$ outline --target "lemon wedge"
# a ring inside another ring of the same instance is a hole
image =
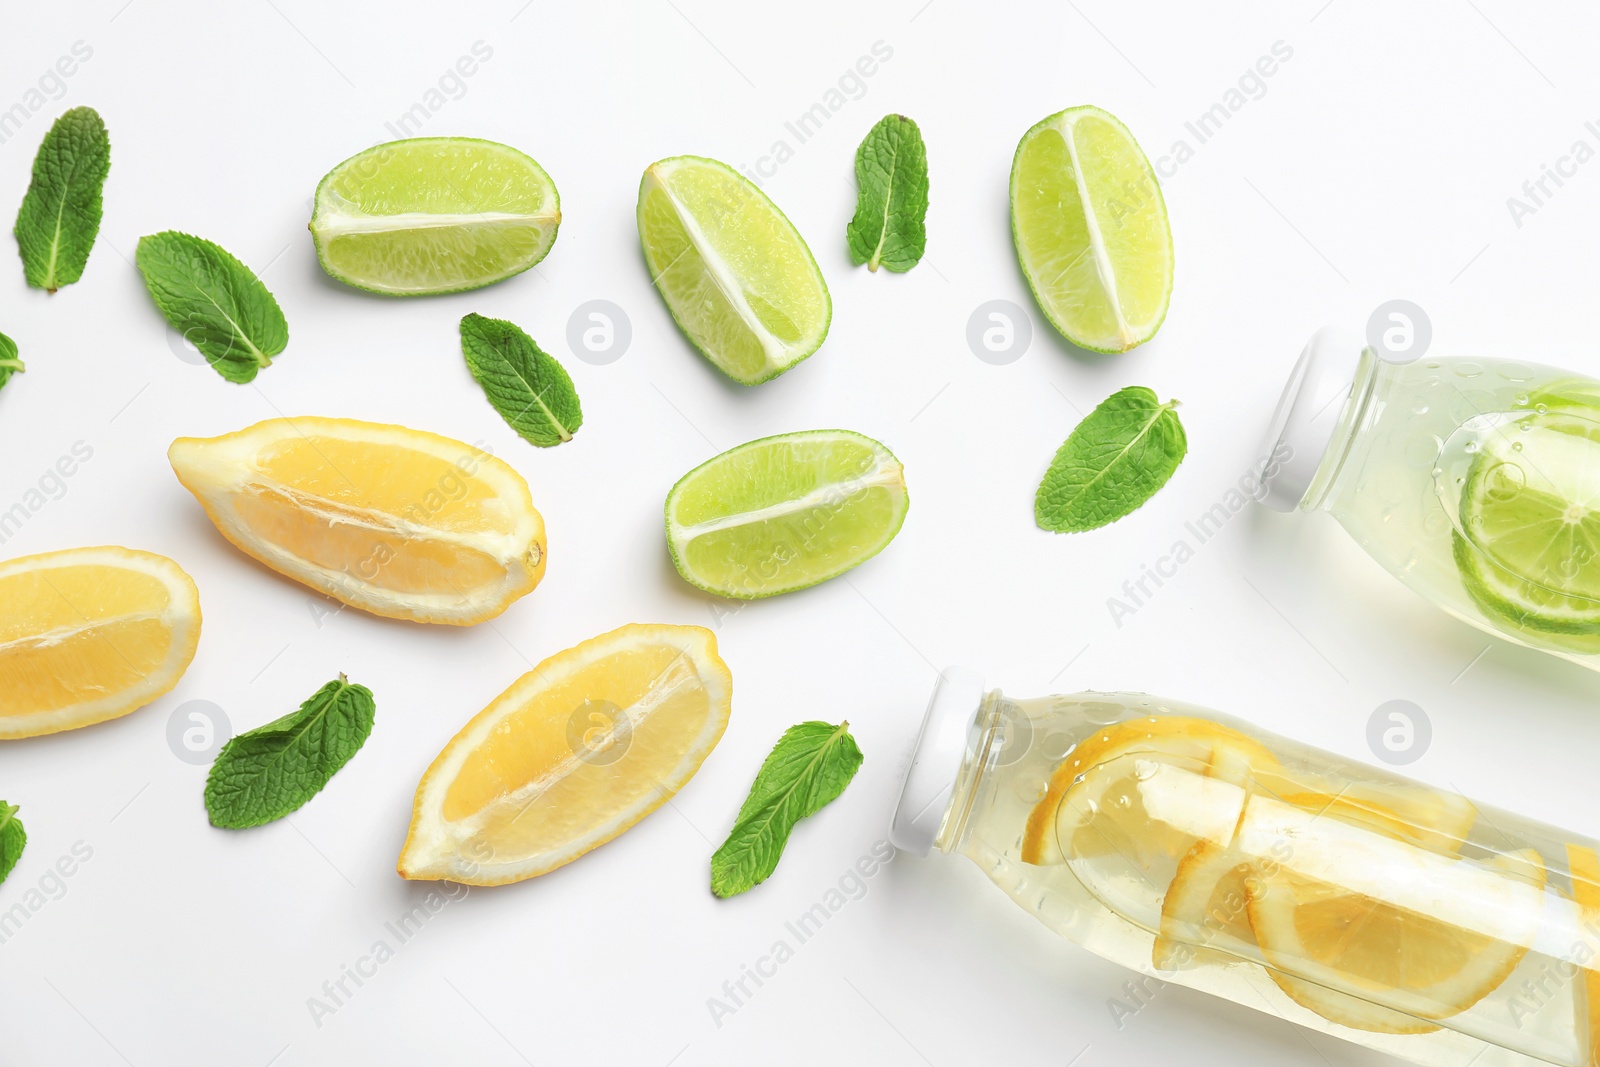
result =
[[[470,625],[496,616],[538,584],[547,563],[544,526],[524,480],[509,465],[481,449],[453,439],[399,426],[335,418],[276,418],[215,439],[179,438],[169,447],[169,459],[181,483],[196,496],[220,532],[239,549],[277,571],[341,602],[379,615],[421,622]]]
[[[628,625],[552,656],[527,673],[478,714],[448,743],[424,775],[417,789],[411,826],[397,866],[403,877],[491,885],[526,879],[560,867],[623,832],[669,799],[691,778],[723,734],[730,711],[731,677],[710,630],[692,626]]]
[[[156,554],[116,547],[70,549],[0,562],[0,738],[19,738],[63,731],[126,715],[173,689],[195,655],[201,624],[200,604],[194,581],[172,560]]]

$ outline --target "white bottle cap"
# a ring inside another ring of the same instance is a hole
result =
[[[943,671],[930,700],[892,819],[889,838],[896,848],[917,855],[925,855],[931,850],[948,807],[955,782],[965,757],[970,730],[984,697],[984,678],[970,669],[951,667]]]
[[[1263,490],[1262,502],[1277,511],[1293,511],[1306,496],[1330,443],[1355,380],[1364,344],[1358,334],[1336,327],[1323,327],[1314,333],[1298,359],[1282,395],[1262,447],[1258,472]]]

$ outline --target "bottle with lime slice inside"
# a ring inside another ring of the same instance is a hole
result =
[[[1428,600],[1481,629],[1600,668],[1600,383],[1549,367],[1496,358],[1420,358],[1402,362],[1331,327],[1315,333],[1295,366],[1258,459],[1258,491],[1265,503],[1279,510],[1329,511],[1380,564]]]
[[[1180,984],[1391,1055],[1436,1067],[1594,1064],[1600,990],[1593,961],[1600,952],[1594,908],[1600,897],[1600,842],[1475,803],[1460,795],[1353,762],[1203,708],[1131,693],[1081,693],[1018,699],[988,687],[972,671],[945,670],[928,708],[891,824],[890,841],[904,852],[965,855],[1024,910],[1067,940],[1162,983]],[[1114,1020],[1136,1013],[1160,984],[1132,975],[1110,1002]]]

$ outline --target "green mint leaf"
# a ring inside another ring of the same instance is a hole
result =
[[[928,203],[928,178],[925,146],[915,121],[900,115],[887,115],[874,126],[857,150],[855,167],[858,189],[857,211],[846,230],[852,262],[876,271],[880,264],[893,272],[906,272],[916,265],[925,251],[925,219]]]
[[[47,133],[34,160],[31,180],[14,227],[28,285],[54,292],[63,286],[80,280],[98,232],[102,216],[102,190],[109,168],[110,146],[106,128],[99,114],[92,108],[78,106],[63,113]]]
[[[262,825],[288,815],[308,802],[360,750],[370,733],[376,712],[372,692],[342,676],[326,684],[294,712],[231,739],[223,748],[210,770],[204,796],[211,824],[225,828],[244,828]]]
[[[5,335],[0,333],[0,387],[3,387],[14,373],[19,373],[25,371],[25,366],[19,358],[18,348],[14,341]]]
[[[19,861],[26,844],[27,836],[22,823],[16,816],[19,808],[0,799],[0,883],[6,879]]]
[[[795,823],[823,808],[843,792],[864,760],[846,722],[836,725],[813,720],[788,728],[766,758],[726,840],[711,858],[711,889],[719,897],[729,897],[746,891],[765,880],[775,870]]]
[[[522,437],[538,447],[550,447],[569,441],[582,423],[581,405],[570,377],[558,361],[540,349],[527,334],[511,322],[468,313],[460,322],[461,340],[468,368],[494,408]]]
[[[262,282],[233,255],[211,242],[175,230],[142,237],[135,252],[138,267],[157,306],[170,325],[199,350],[222,377],[236,383],[247,383],[287,346],[288,332],[282,310]]]
[[[1035,496],[1035,516],[1038,527],[1052,532],[1081,532],[1104,526],[1135,511],[1166,483],[1187,454],[1186,434],[1174,410],[1177,400],[1162,404],[1152,390],[1134,385],[1116,392],[1081,421],[1058,450]]]

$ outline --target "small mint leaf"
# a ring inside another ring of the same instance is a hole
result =
[[[233,255],[209,241],[174,230],[141,237],[136,252],[136,263],[157,306],[170,325],[201,352],[217,372],[234,383],[248,383],[287,346],[288,330],[282,311],[267,287]]]
[[[511,322],[469,314],[460,321],[460,333],[467,367],[499,415],[525,439],[538,447],[550,447],[569,441],[582,423],[581,405],[570,377],[558,361],[540,349],[531,337]]]
[[[855,165],[858,190],[857,211],[846,231],[852,262],[876,271],[880,264],[892,272],[906,272],[916,265],[924,253],[926,240],[925,218],[928,204],[928,175],[925,145],[915,121],[900,115],[888,115],[877,123],[858,147]]]
[[[4,881],[15,867],[25,848],[27,837],[22,823],[16,816],[19,808],[0,799],[0,882]]]
[[[0,333],[0,387],[4,386],[13,374],[25,371],[25,366],[19,357],[18,347],[12,339]]]
[[[101,224],[103,187],[109,168],[109,137],[100,115],[90,107],[77,107],[63,113],[47,133],[34,160],[32,178],[17,217],[14,229],[28,285],[53,292],[81,278]]]
[[[1104,526],[1135,511],[1166,483],[1187,454],[1186,434],[1174,410],[1177,400],[1161,403],[1149,388],[1134,386],[1116,392],[1081,421],[1058,450],[1036,493],[1035,518],[1039,528],[1055,532],[1081,532]]]
[[[374,721],[375,705],[371,691],[341,676],[325,685],[294,712],[231,739],[221,750],[209,773],[204,796],[211,824],[225,828],[247,828],[264,824],[288,815],[310,801],[359,750],[369,735]]]
[[[743,892],[764,881],[775,870],[795,823],[813,814],[842,794],[865,758],[844,723],[837,725],[813,720],[793,726],[784,733],[765,760],[726,840],[711,859],[711,888],[715,895],[726,898]]]

